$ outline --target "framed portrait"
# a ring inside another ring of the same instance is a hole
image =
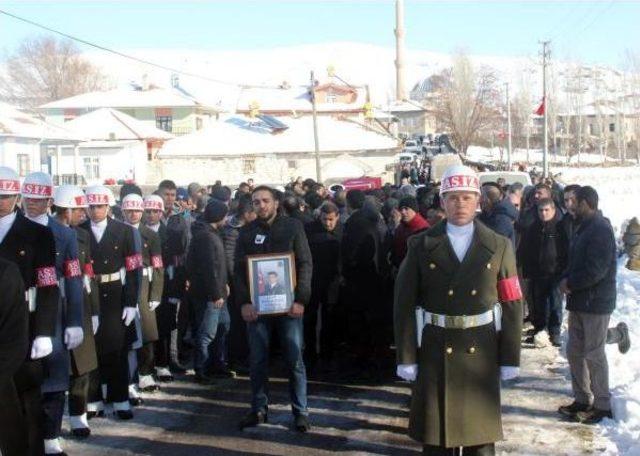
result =
[[[294,290],[296,285],[295,258],[293,253],[284,253],[280,254],[264,254],[247,256],[247,263],[249,284],[251,300],[259,315],[279,315],[288,313],[294,303]]]

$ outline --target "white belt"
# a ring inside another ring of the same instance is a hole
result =
[[[25,300],[28,305],[29,311],[31,313],[36,311],[36,287],[30,287],[29,289],[25,290]]]
[[[119,271],[114,273],[108,274],[97,274],[96,277],[97,281],[102,284],[107,283],[109,283],[117,281],[122,281],[121,273]]]
[[[150,266],[142,269],[142,273],[144,277],[148,277],[149,278],[149,282],[152,282],[153,278],[153,268],[154,267]]]
[[[417,339],[418,347],[421,346],[422,331],[426,325],[431,325],[447,329],[466,329],[483,326],[491,323],[495,323],[496,331],[501,331],[502,308],[500,304],[496,303],[493,308],[483,313],[475,315],[466,315],[458,316],[442,315],[429,312],[420,307],[416,307],[416,319]]]

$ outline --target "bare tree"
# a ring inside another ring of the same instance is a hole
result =
[[[5,58],[5,74],[0,76],[0,97],[9,102],[32,107],[48,102],[87,92],[106,88],[106,78],[100,70],[81,55],[79,50],[71,40],[57,40],[54,36],[45,36],[26,39],[19,44],[16,50]]]
[[[467,55],[458,52],[453,58],[453,65],[441,73],[438,81],[441,85],[436,102],[436,116],[439,124],[445,131],[449,132],[453,142],[461,154],[466,154],[468,148],[475,139],[484,131],[494,126],[499,116],[499,110],[497,106],[499,98],[496,88],[496,78],[494,72],[487,68],[475,69]]]

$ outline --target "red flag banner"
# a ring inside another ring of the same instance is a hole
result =
[[[541,103],[540,105],[535,112],[535,114],[540,116],[544,115],[545,111],[545,99],[543,98]]]

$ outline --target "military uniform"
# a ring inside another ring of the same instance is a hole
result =
[[[23,420],[19,419],[20,402],[13,379],[14,374],[23,363],[27,355],[29,339],[28,334],[28,322],[29,314],[28,309],[24,302],[24,286],[17,265],[0,258],[0,287],[4,296],[0,302],[0,396],[4,413],[0,412],[0,454],[7,456],[22,456],[26,450],[26,431]]]
[[[160,237],[157,233],[140,223],[138,228],[141,239],[141,250],[143,266],[143,274],[139,305],[141,323],[142,347],[138,351],[138,367],[140,377],[147,376],[154,374],[154,344],[158,339],[158,330],[156,316],[156,312],[149,307],[149,302],[161,302],[164,284],[164,269]]]
[[[15,263],[19,268],[25,287],[26,306],[30,309],[29,322],[30,348],[37,336],[53,338],[55,334],[59,295],[55,264],[55,246],[52,232],[47,228],[30,221],[20,213],[16,212],[5,217],[16,217],[0,245],[0,257]],[[20,411],[12,408],[10,399],[0,394],[0,422],[23,420],[28,428],[28,444],[26,441],[23,455],[40,455],[44,452],[43,441],[41,394],[40,388],[44,377],[42,359],[33,360],[27,357],[12,379],[20,401]],[[9,436],[17,441],[21,440],[24,436],[18,434]]]
[[[101,384],[107,384],[107,401],[128,408],[128,391],[129,371],[127,359],[128,347],[135,337],[134,325],[125,326],[122,318],[123,308],[135,308],[137,304],[139,285],[138,269],[142,267],[142,258],[136,251],[132,228],[107,216],[105,229],[99,242],[92,230],[92,222],[88,221],[80,226],[90,232],[90,241],[93,258],[93,269],[97,279],[100,304],[100,325],[95,336]],[[89,396],[92,403],[100,403],[102,398],[99,386],[91,381]]]
[[[75,418],[84,420],[87,409],[87,405],[89,386],[89,374],[98,368],[97,362],[96,347],[93,330],[92,317],[99,316],[100,303],[97,284],[93,270],[93,263],[91,252],[90,234],[84,228],[74,227],[78,243],[78,259],[82,273],[83,289],[83,326],[84,338],[82,344],[71,351],[71,373],[69,393],[69,414],[72,421],[71,425],[72,430],[82,427],[87,427],[86,423],[74,422]]]
[[[514,255],[510,241],[495,233],[478,221],[474,222],[472,241],[462,261],[457,258],[447,235],[447,222],[443,221],[428,231],[416,235],[409,239],[407,256],[402,264],[396,281],[394,317],[398,363],[402,365],[418,364],[418,372],[412,395],[409,431],[410,436],[428,446],[441,448],[470,447],[488,444],[502,439],[500,392],[500,366],[519,366],[522,316],[522,305]],[[427,323],[422,330],[420,347],[417,340],[416,305],[428,312]],[[494,305],[500,302],[501,312],[494,311]]]

